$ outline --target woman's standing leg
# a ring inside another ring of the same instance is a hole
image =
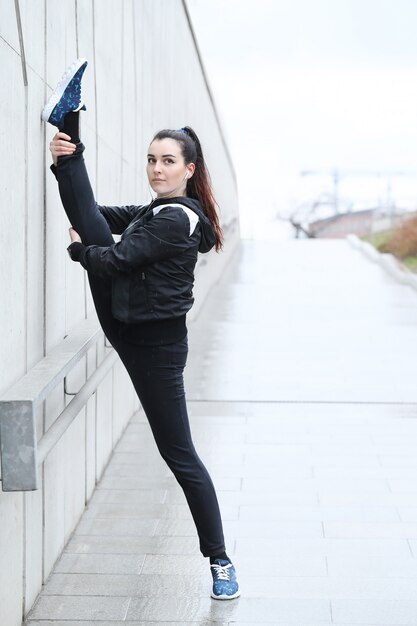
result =
[[[123,343],[118,352],[132,380],[150,425],[159,451],[182,487],[198,532],[201,552],[205,557],[219,555],[225,551],[222,523],[218,502],[214,486],[207,470],[196,452],[192,439],[186,406],[183,375],[188,350],[186,337],[177,343],[163,346],[135,346]]]

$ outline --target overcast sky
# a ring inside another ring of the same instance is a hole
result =
[[[286,212],[332,183],[326,172],[338,168],[340,172],[340,193],[356,203],[356,207],[374,204],[387,190],[388,182],[399,204],[417,205],[417,2],[413,0],[186,0],[210,83],[221,117],[238,175],[244,234],[259,234],[254,227],[253,209],[262,205],[266,222],[278,211]],[[375,178],[373,172],[416,171],[416,177]],[[324,175],[299,178],[301,170],[310,170]],[[361,177],[352,176],[359,171]]]

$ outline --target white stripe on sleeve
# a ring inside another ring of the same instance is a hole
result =
[[[190,225],[190,230],[189,235],[190,237],[193,233],[199,220],[198,215],[193,211],[184,205],[177,203],[172,203],[174,204],[160,205],[152,210],[155,217],[162,209],[169,207],[177,207],[183,209],[187,215],[189,219]]]

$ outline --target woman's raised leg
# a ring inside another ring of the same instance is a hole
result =
[[[57,178],[61,200],[71,225],[79,234],[83,242],[87,245],[95,245],[108,246],[114,243],[113,236],[105,219],[98,209],[88,176],[83,155],[85,146],[79,141],[73,154],[58,157],[57,165],[51,169]],[[93,299],[99,320],[105,334],[114,347],[117,347],[118,337],[118,322],[111,313],[111,279],[98,277],[89,273],[88,277]],[[70,113],[72,117],[80,113]]]

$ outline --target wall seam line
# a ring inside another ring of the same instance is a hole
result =
[[[24,86],[28,85],[27,75],[26,60],[25,56],[23,35],[21,19],[20,11],[19,0],[15,0],[15,10],[17,25],[19,39],[21,60]]]

